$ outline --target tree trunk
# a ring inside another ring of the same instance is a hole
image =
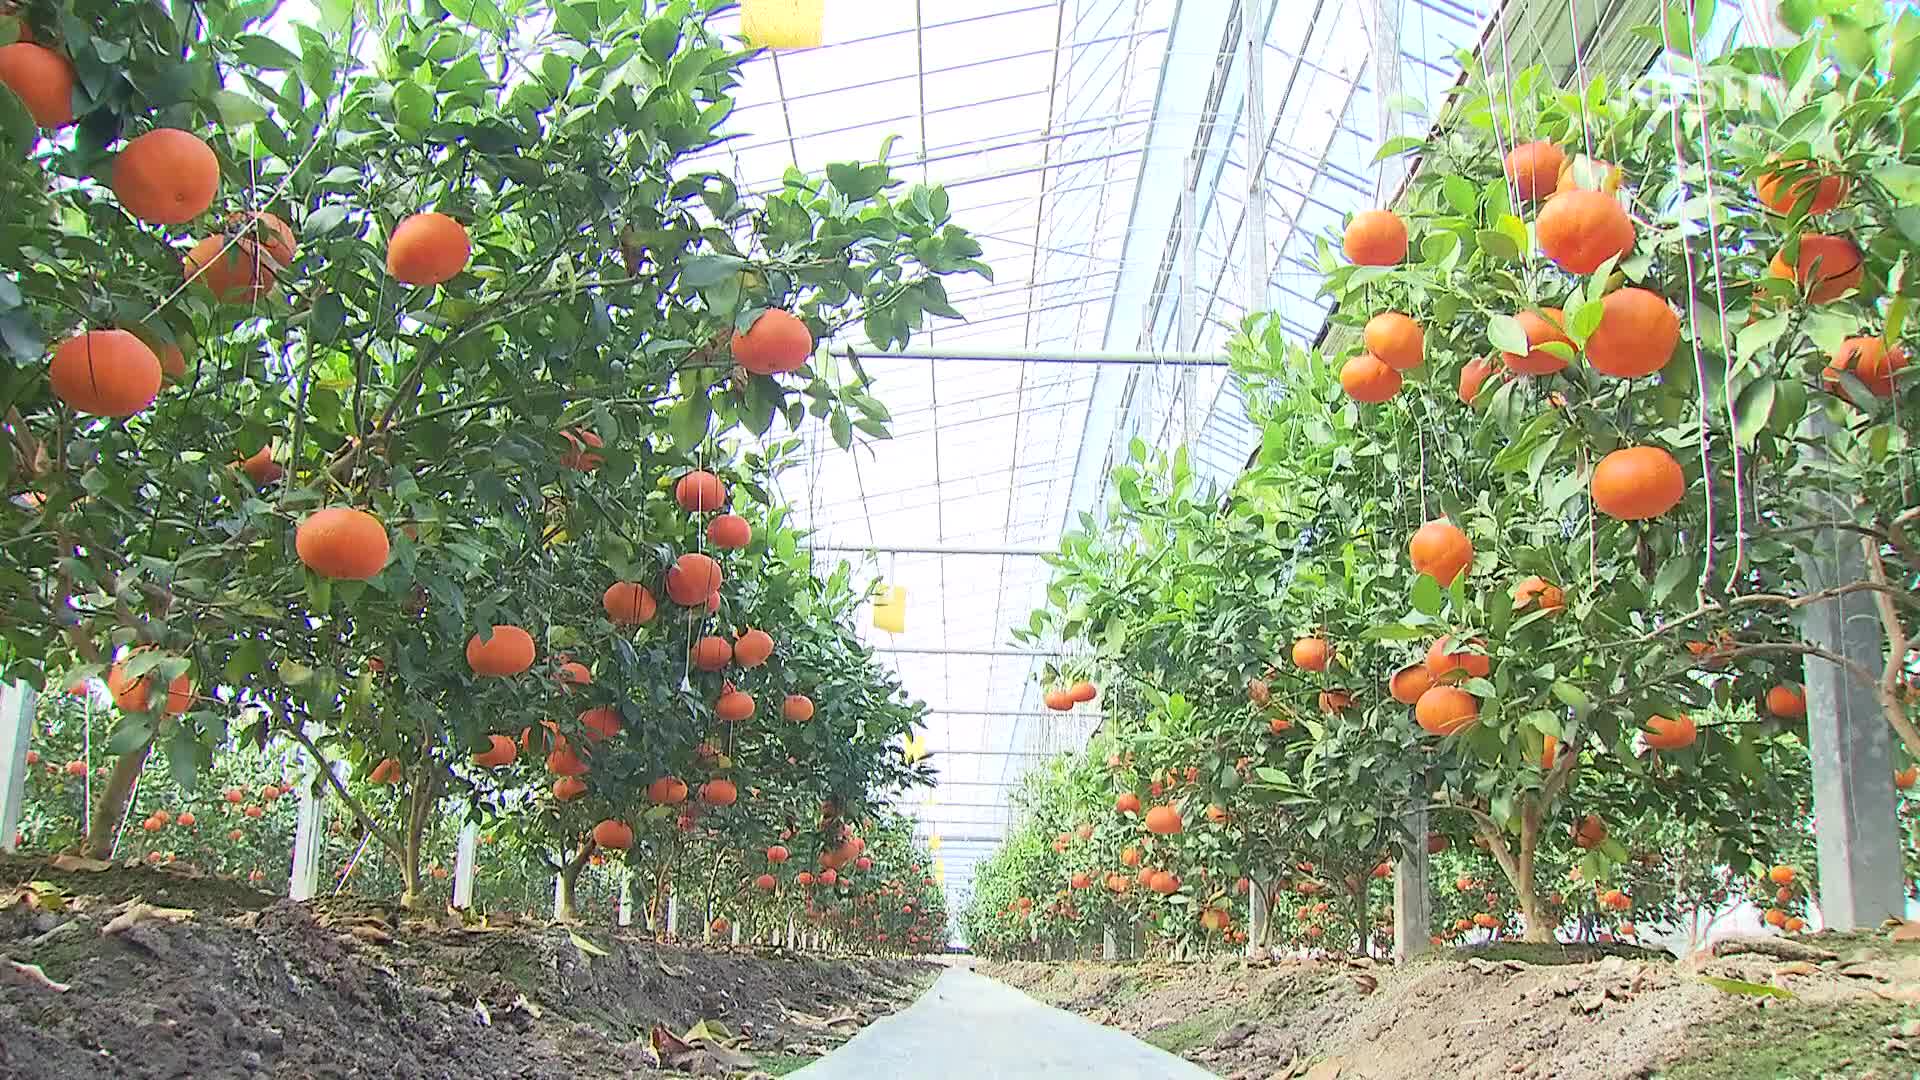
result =
[[[135,750],[122,755],[116,760],[89,822],[83,853],[89,858],[103,860],[111,857],[120,828],[127,813],[135,782],[143,771],[152,751],[153,742],[150,738],[146,743]]]
[[[579,921],[575,903],[577,880],[596,848],[595,842],[588,837],[574,858],[562,866],[556,877],[554,909],[554,922],[571,923]]]
[[[1525,924],[1524,941],[1531,943],[1549,943],[1553,941],[1553,925],[1549,922],[1537,892],[1534,868],[1544,809],[1530,799],[1522,814],[1522,825],[1519,849],[1511,877]]]
[[[424,832],[432,809],[437,800],[440,774],[430,756],[423,755],[419,770],[421,774],[413,786],[400,856],[404,887],[400,905],[404,910],[417,910],[421,902],[420,857]]]

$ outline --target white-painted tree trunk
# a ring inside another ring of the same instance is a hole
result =
[[[37,695],[33,688],[25,682],[16,681],[10,684],[0,684],[0,852],[12,853],[15,849],[29,767],[26,758],[32,734]]]
[[[452,904],[456,909],[469,910],[473,905],[474,882],[477,869],[477,851],[479,836],[479,827],[477,823],[468,823],[462,829],[458,838],[453,876],[453,887]]]

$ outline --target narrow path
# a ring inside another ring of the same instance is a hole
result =
[[[919,1080],[1005,1080],[1083,1078],[1102,1080],[1211,1080],[1213,1074],[1128,1035],[1040,1003],[1004,984],[958,968],[946,972],[910,1008],[872,1024],[834,1053],[789,1075],[794,1080],[881,1080],[910,1077]]]

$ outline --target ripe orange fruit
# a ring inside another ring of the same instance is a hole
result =
[[[1115,800],[1115,809],[1116,813],[1139,813],[1141,806],[1141,802],[1137,794],[1130,792],[1119,795]]]
[[[210,147],[197,135],[175,128],[157,128],[133,139],[114,161],[110,185],[122,204],[135,218],[151,224],[178,225],[191,220],[210,208],[219,186],[219,161]]]
[[[670,599],[684,606],[699,606],[706,603],[709,597],[717,594],[724,580],[720,565],[710,557],[697,553],[689,553],[680,556],[667,574],[666,587]]]
[[[1081,871],[1072,873],[1069,879],[1069,887],[1073,889],[1084,889],[1090,887],[1091,883],[1091,878],[1086,872]]]
[[[1388,366],[1398,371],[1405,371],[1420,367],[1424,358],[1424,335],[1421,326],[1409,316],[1395,311],[1375,315],[1364,325],[1363,338],[1366,351]]]
[[[722,670],[732,659],[732,647],[725,638],[714,635],[708,635],[697,640],[692,647],[690,659],[693,665],[701,671],[716,672]]]
[[[1560,745],[1559,739],[1552,735],[1544,735],[1540,766],[1544,770],[1551,770],[1557,761]]]
[[[1468,727],[1477,720],[1479,707],[1477,699],[1464,691],[1452,686],[1434,686],[1422,694],[1415,707],[1415,720],[1422,729],[1435,735],[1448,736]]]
[[[389,785],[397,783],[402,777],[402,768],[400,762],[395,758],[388,757],[379,762],[369,775],[369,782],[376,785]]]
[[[1698,735],[1695,723],[1688,715],[1680,714],[1670,718],[1656,714],[1649,717],[1646,722],[1645,743],[1650,749],[1667,751],[1683,749],[1694,744]]]
[[[95,330],[71,337],[56,348],[47,373],[53,393],[77,412],[96,416],[119,417],[131,416],[147,408],[158,394],[164,376],[160,362],[151,348],[132,333],[122,330]]]
[[[514,625],[494,625],[488,638],[476,633],[467,643],[466,656],[471,669],[477,675],[495,677],[518,675],[531,667],[535,657],[535,645],[530,635],[521,627]]]
[[[592,831],[593,840],[599,847],[622,850],[630,848],[634,838],[632,828],[619,820],[607,819],[596,824]]]
[[[1177,835],[1183,831],[1183,824],[1179,812],[1171,805],[1159,805],[1148,810],[1144,821],[1149,832],[1159,835]]]
[[[200,240],[183,258],[183,274],[190,281],[198,280],[205,284],[216,300],[227,302],[251,302],[269,293],[275,285],[275,272],[260,255],[260,245],[248,240],[234,240],[225,235],[217,234]]]
[[[1658,447],[1641,446],[1620,449],[1609,454],[1596,465],[1591,482],[1592,498],[1598,511],[1621,520],[1643,520],[1661,516],[1677,505],[1684,496],[1687,484],[1683,471],[1670,453]]]
[[[1786,262],[1785,248],[1770,261],[1769,272],[1772,277],[1796,281],[1811,303],[1819,304],[1832,301],[1861,283],[1863,276],[1862,255],[1852,241],[1844,237],[1808,233],[1800,238],[1797,260],[1791,265]]]
[[[1458,396],[1462,403],[1471,406],[1488,378],[1496,372],[1497,368],[1494,360],[1490,358],[1477,358],[1467,362],[1461,369],[1458,387]]]
[[[1576,846],[1583,849],[1592,849],[1607,840],[1608,832],[1603,820],[1597,814],[1587,814],[1572,828],[1572,837]]]
[[[737,638],[732,649],[735,661],[743,668],[754,668],[764,665],[775,650],[775,643],[771,636],[759,629],[749,629]]]
[[[838,872],[836,868],[829,867],[820,871],[816,878],[820,885],[825,886],[834,886],[838,881]]]
[[[790,722],[801,723],[810,720],[814,713],[814,704],[808,696],[797,694],[787,695],[782,706],[782,712],[783,718]]]
[[[763,311],[745,334],[734,333],[731,344],[733,358],[744,368],[754,375],[770,375],[797,370],[811,357],[815,344],[812,333],[803,321],[790,313],[777,308]]]
[[[516,760],[518,751],[514,741],[508,736],[501,734],[489,734],[489,748],[473,756],[474,763],[484,768],[495,768],[511,764]]]
[[[222,224],[223,232],[228,236],[241,238],[241,243],[257,250],[264,269],[277,273],[292,265],[298,249],[297,241],[290,226],[281,218],[271,213],[262,211],[246,211],[229,215]]]
[[[564,429],[561,434],[571,448],[560,455],[559,465],[576,471],[591,472],[604,463],[604,457],[596,451],[604,448],[604,442],[598,434],[586,428]]]
[[[617,625],[640,625],[651,621],[657,613],[657,604],[651,592],[642,584],[635,582],[617,582],[607,588],[603,595],[603,607],[610,620]]]
[[[777,880],[774,875],[768,873],[764,873],[755,878],[755,887],[764,892],[773,892],[777,887]]]
[[[1180,879],[1172,874],[1164,871],[1154,872],[1148,887],[1156,893],[1162,895],[1172,895],[1178,891],[1180,884]]]
[[[656,804],[667,805],[678,804],[684,801],[688,793],[686,784],[676,777],[669,775],[654,780],[648,787],[648,796],[650,801]]]
[[[1092,683],[1084,680],[1075,683],[1068,692],[1076,703],[1089,703],[1095,700],[1098,695],[1098,688]]]
[[[252,455],[242,458],[238,463],[240,468],[256,486],[265,486],[276,482],[284,476],[284,470],[273,459],[273,448],[270,444],[262,447]]]
[[[584,795],[588,791],[585,782],[574,776],[562,776],[554,781],[551,790],[555,800],[562,802],[570,802]]]
[[[1895,787],[1899,790],[1910,790],[1920,779],[1920,765],[1911,765],[1895,772],[1894,777]]]
[[[387,562],[390,547],[386,530],[377,518],[367,512],[345,507],[333,507],[317,511],[301,521],[295,536],[296,553],[303,564],[322,577],[343,580],[366,580],[379,574]]]
[[[1066,712],[1072,709],[1074,705],[1073,695],[1070,691],[1062,690],[1050,690],[1040,696],[1040,703],[1056,712]]]
[[[1123,849],[1119,856],[1123,865],[1130,867],[1137,867],[1142,859],[1142,852],[1138,848],[1129,846]]]
[[[1837,207],[1846,196],[1850,188],[1848,177],[1812,170],[1814,163],[1801,160],[1779,163],[1779,167],[1794,170],[1798,177],[1790,182],[1784,175],[1770,171],[1762,174],[1756,179],[1755,190],[1761,202],[1776,214],[1788,215],[1803,207],[1808,216],[1827,213]]]
[[[1775,865],[1769,871],[1768,878],[1773,884],[1782,886],[1791,885],[1797,876],[1793,867],[1786,865]]]
[[[753,535],[751,526],[745,518],[735,514],[723,514],[712,519],[707,528],[707,538],[717,548],[723,550],[742,550],[750,544]]]
[[[134,712],[146,711],[151,705],[152,676],[145,674],[135,677],[128,673],[127,664],[134,654],[146,650],[138,649],[111,667],[106,678],[106,684],[115,705],[123,711]],[[169,681],[163,709],[167,715],[178,715],[189,711],[194,700],[193,686],[189,677],[183,673]]]
[[[1292,659],[1294,664],[1304,670],[1317,672],[1326,670],[1331,656],[1330,644],[1322,637],[1306,637],[1295,641],[1292,650]]]
[[[1205,815],[1208,821],[1215,824],[1222,824],[1228,821],[1230,815],[1226,808],[1218,804],[1209,804],[1205,811]]]
[[[1855,337],[1842,342],[1823,371],[1823,381],[1832,392],[1845,398],[1846,392],[1839,378],[1843,372],[1853,375],[1875,396],[1885,398],[1893,396],[1895,374],[1907,365],[1907,355],[1898,347],[1888,348],[1882,339],[1875,337]]]
[[[1351,694],[1343,690],[1321,691],[1318,697],[1318,706],[1323,713],[1330,715],[1338,715],[1353,705]]]
[[[623,727],[618,710],[612,707],[603,706],[583,711],[577,717],[577,721],[586,729],[589,742],[598,742],[616,737],[622,732]]]
[[[467,230],[451,217],[437,212],[421,212],[403,219],[394,229],[388,240],[386,263],[389,274],[401,283],[416,286],[434,286],[452,279],[465,269],[471,256],[471,243]]]
[[[1770,688],[1765,697],[1765,703],[1769,712],[1778,717],[1790,719],[1797,719],[1806,715],[1806,703],[1804,692],[1799,686],[1791,684],[1781,684]]]
[[[1805,924],[1804,920],[1798,917],[1789,916],[1784,922],[1781,927],[1786,933],[1793,934],[1799,933],[1805,928]]]
[[[1424,663],[1415,663],[1399,669],[1389,680],[1389,692],[1394,699],[1404,704],[1416,704],[1422,694],[1434,684],[1431,673]]]
[[[1763,917],[1766,924],[1778,928],[1783,928],[1788,918],[1787,912],[1778,908],[1769,908],[1764,913]]]
[[[1564,591],[1538,575],[1527,577],[1514,586],[1510,593],[1515,611],[1521,611],[1536,603],[1541,611],[1556,611],[1565,608]]]
[[[1269,717],[1269,730],[1271,734],[1278,735],[1284,734],[1292,728],[1291,722],[1285,715],[1275,714]]]
[[[1680,340],[1680,326],[1677,312],[1659,295],[1639,287],[1626,287],[1609,294],[1603,300],[1603,313],[1599,323],[1586,342],[1586,356],[1592,367],[1603,374],[1616,377],[1631,378],[1653,374],[1666,366]]]
[[[1409,540],[1409,553],[1412,566],[1416,573],[1430,575],[1443,587],[1449,587],[1472,563],[1474,551],[1471,541],[1464,532],[1444,517],[1424,523]]]
[[[716,475],[703,470],[694,470],[683,475],[675,485],[675,498],[681,509],[690,512],[701,512],[717,510],[724,505],[726,498],[725,487]]]
[[[1530,202],[1554,194],[1558,187],[1560,174],[1567,163],[1567,157],[1563,150],[1551,142],[1537,141],[1515,145],[1504,158],[1504,171],[1522,201]]]
[[[1376,404],[1384,402],[1395,396],[1402,387],[1404,381],[1400,373],[1370,353],[1361,353],[1346,361],[1340,372],[1340,379],[1343,390],[1350,398],[1363,403]]]
[[[1563,370],[1568,362],[1555,353],[1539,347],[1548,343],[1557,342],[1571,349],[1572,342],[1565,332],[1566,320],[1561,309],[1548,307],[1538,312],[1527,310],[1517,313],[1514,317],[1524,331],[1530,351],[1525,356],[1504,351],[1501,358],[1509,369],[1525,375],[1549,375]]]
[[[807,886],[812,884],[813,880],[813,875],[807,871],[802,871],[795,876],[795,884],[802,886]]]
[[[64,56],[46,47],[22,41],[0,47],[0,80],[17,94],[37,125],[44,128],[59,129],[75,122],[72,100],[75,83],[74,69]]]
[[[1590,274],[1610,258],[1627,255],[1633,247],[1636,235],[1633,223],[1615,197],[1598,191],[1572,190],[1546,201],[1536,220],[1535,233],[1542,252],[1562,269],[1575,274]]]
[[[728,690],[720,695],[715,701],[714,708],[716,719],[726,723],[738,723],[749,719],[754,715],[755,703],[751,695],[737,690]]]
[[[788,850],[783,846],[779,845],[769,846],[765,853],[768,862],[776,864],[786,863],[790,856]]]
[[[1356,213],[1344,231],[1343,252],[1352,264],[1364,266],[1387,266],[1399,264],[1407,255],[1409,240],[1405,223],[1391,210],[1372,209]]]

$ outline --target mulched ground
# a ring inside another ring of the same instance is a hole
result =
[[[366,901],[297,906],[225,881],[128,866],[97,873],[61,872],[42,862],[9,858],[0,864],[0,1076],[54,1080],[84,1077],[246,1080],[616,1077],[688,1074],[655,1071],[648,1038],[657,1023],[680,1033],[701,1020],[718,1021],[747,1040],[743,1050],[779,1070],[823,1053],[872,1020],[909,1003],[940,969],[919,961],[847,958],[659,945],[638,936],[540,926],[470,927],[451,917],[414,918]],[[710,1076],[739,1072],[695,1059]],[[20,964],[39,967],[43,982]]]

